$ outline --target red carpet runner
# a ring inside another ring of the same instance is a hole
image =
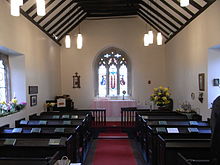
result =
[[[128,139],[98,139],[97,141],[95,155],[94,154],[93,164],[91,165],[137,165],[135,158],[133,154],[133,149],[132,151],[131,145]]]

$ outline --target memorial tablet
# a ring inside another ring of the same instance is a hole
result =
[[[179,133],[179,132],[178,128],[167,128],[167,132],[170,133]]]
[[[14,128],[12,131],[12,133],[21,133],[22,132],[22,128]]]
[[[41,132],[41,128],[32,128],[31,131],[31,133],[40,133]]]
[[[4,145],[15,145],[16,141],[16,139],[7,139],[4,141]]]

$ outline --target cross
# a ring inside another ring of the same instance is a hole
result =
[[[121,57],[121,55],[117,54],[115,55],[113,55],[117,58]]]

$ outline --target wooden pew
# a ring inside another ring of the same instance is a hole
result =
[[[55,152],[50,152],[50,151],[46,153],[46,155],[41,153],[41,152],[34,154],[36,155],[32,155],[31,156],[30,151],[26,153],[26,151],[23,156],[18,156],[16,151],[15,153],[13,149],[10,153],[6,153],[0,154],[0,164],[4,165],[8,164],[6,165],[54,165],[54,164],[57,160],[61,159],[60,152],[58,151],[54,153]]]
[[[71,153],[71,157],[70,157],[73,162],[80,162],[80,156],[79,139],[77,129],[73,128],[50,128],[45,127],[43,128],[37,128],[39,129],[33,128],[6,128],[0,129],[0,138],[56,138],[67,137],[65,138],[69,139],[69,144],[70,144],[72,149],[71,150],[70,155]]]
[[[1,158],[11,156],[17,158],[36,158],[48,155],[48,154],[55,153],[59,150],[59,158],[65,155],[69,157],[71,159],[72,156],[71,153],[72,148],[70,140],[71,138],[62,137],[57,139],[45,138],[0,138],[0,156]]]
[[[177,156],[178,157],[177,160],[178,158],[177,164],[180,165],[210,165],[211,163],[210,159],[211,161],[210,153],[208,152],[202,155],[200,154],[202,153],[195,153],[191,154],[187,153],[186,154],[178,153]]]
[[[200,155],[208,154],[211,154],[210,149],[210,139],[211,135],[209,131],[203,133],[199,131],[198,133],[171,133],[162,133],[157,136],[157,153],[156,151],[157,157],[157,165],[176,165],[177,161],[177,153],[180,152],[184,154],[187,153],[192,155],[197,152],[198,153],[199,151]]]

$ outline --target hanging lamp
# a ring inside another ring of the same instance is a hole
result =
[[[189,0],[180,0],[180,5],[181,7],[185,7],[189,5]]]
[[[144,35],[144,46],[149,46],[149,36],[146,32]]]
[[[66,48],[70,48],[71,46],[71,40],[70,35],[66,35],[65,40],[65,46]]]
[[[148,33],[149,39],[149,44],[153,44],[153,40],[154,36],[153,35],[153,31],[151,29]]]
[[[36,0],[37,10],[37,15],[40,16],[44,16],[46,13],[45,4],[45,0]]]
[[[161,32],[158,32],[157,35],[157,45],[162,45],[162,40],[163,40]]]
[[[82,49],[83,45],[83,38],[81,33],[80,32],[80,25],[79,27],[79,33],[77,35],[77,49]]]
[[[12,16],[20,16],[20,6],[24,5],[23,4],[23,0],[11,0],[10,3],[10,12]]]

